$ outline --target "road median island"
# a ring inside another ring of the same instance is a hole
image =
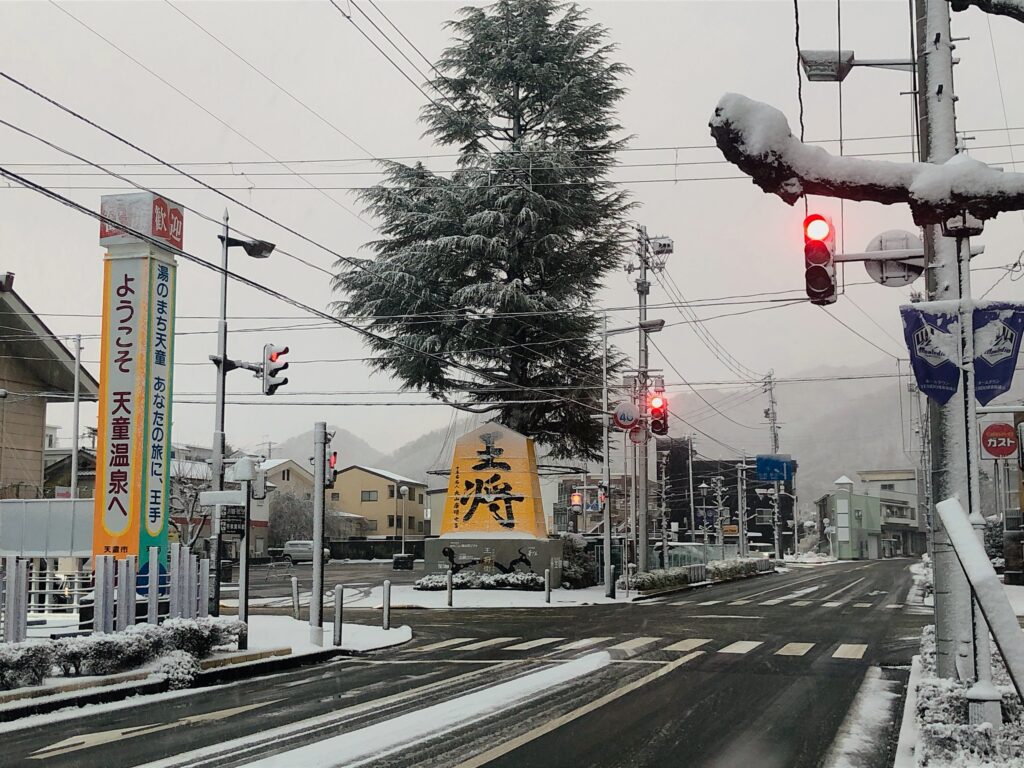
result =
[[[633,600],[640,601],[723,583],[775,573],[773,561],[761,558],[744,558],[710,562],[704,570],[704,579],[694,580],[694,569],[701,566],[689,566],[652,571],[637,575],[631,582],[631,588],[637,589],[639,593]],[[616,588],[625,589],[625,582],[620,578]]]

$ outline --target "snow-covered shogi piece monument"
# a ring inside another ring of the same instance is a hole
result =
[[[500,424],[488,422],[460,438],[455,444],[443,516],[440,522],[439,538],[426,540],[426,572],[473,570],[487,573],[532,572],[540,574],[551,568],[553,585],[560,583],[562,540],[550,538],[542,501],[534,441]]]

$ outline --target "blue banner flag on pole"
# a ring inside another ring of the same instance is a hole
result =
[[[919,388],[927,396],[942,405],[946,403],[959,389],[960,369],[958,362],[960,358],[961,338],[959,318],[955,310],[947,311],[924,309],[930,304],[916,304],[900,306],[905,340],[909,351],[911,364]]]
[[[991,400],[1010,389],[1021,344],[1022,331],[1024,331],[1024,305],[1001,302],[977,302],[973,313],[974,335],[974,364],[976,399],[983,405],[987,405]]]

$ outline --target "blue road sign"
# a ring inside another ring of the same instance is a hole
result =
[[[756,469],[758,481],[777,481],[784,482],[791,481],[793,477],[793,462],[790,455],[757,455],[756,460]]]

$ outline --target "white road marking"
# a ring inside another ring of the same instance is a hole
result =
[[[856,608],[869,608],[873,605],[870,603],[866,603],[860,602],[862,603],[855,603],[853,607]]]
[[[763,618],[762,616],[734,615],[700,614],[697,618],[708,619],[742,619],[759,620]]]
[[[898,609],[902,607],[903,607],[903,605],[898,603],[894,604],[889,604],[884,607],[887,609]]]
[[[814,643],[809,643],[791,642],[793,643],[788,643],[776,652],[775,655],[790,656],[804,656],[814,645]]]
[[[701,602],[696,605],[701,606],[709,606],[718,604],[723,601],[717,600],[710,600],[708,601]]]
[[[826,596],[820,599],[827,601],[834,597],[851,588],[860,582],[865,580],[866,577],[862,577],[854,581]]]
[[[812,601],[804,600],[794,601],[791,605],[800,607],[810,605]]]
[[[461,647],[456,650],[460,651],[477,650],[496,645],[507,643],[519,639],[516,637],[497,637],[469,644]]]
[[[693,638],[689,638],[672,644],[661,649],[663,651],[671,651],[688,652],[696,649],[710,642],[710,639]]]
[[[615,650],[632,651],[655,642],[661,639],[660,637],[653,637],[641,636],[625,641],[609,647],[608,650]]]
[[[844,604],[846,601],[832,601],[823,603],[823,607],[832,608],[838,607]]]
[[[745,654],[757,647],[763,644],[761,641],[737,641],[719,650],[718,653],[735,654]]]
[[[688,604],[693,602],[694,601],[686,600],[682,600],[684,601],[679,601],[671,603],[671,605],[675,606],[679,606]]]
[[[778,605],[784,602],[784,598],[777,598],[761,602],[760,605],[767,606],[773,606]]]
[[[558,642],[565,639],[562,637],[549,637],[529,641],[506,647],[504,650],[512,651],[527,650]]]
[[[833,654],[831,658],[846,659],[853,659],[858,660],[862,658],[867,648],[867,644],[841,644]]]
[[[424,646],[405,649],[407,653],[411,652],[430,651],[449,647],[473,641],[476,638],[470,637],[463,637],[459,638],[454,638],[437,642]]]
[[[736,605],[745,605],[751,603],[752,601],[748,599],[742,599],[734,601],[727,603],[731,606]]]
[[[613,637],[594,637],[592,638],[586,638],[569,643],[559,647],[556,651],[566,651],[582,649],[614,639]]]

